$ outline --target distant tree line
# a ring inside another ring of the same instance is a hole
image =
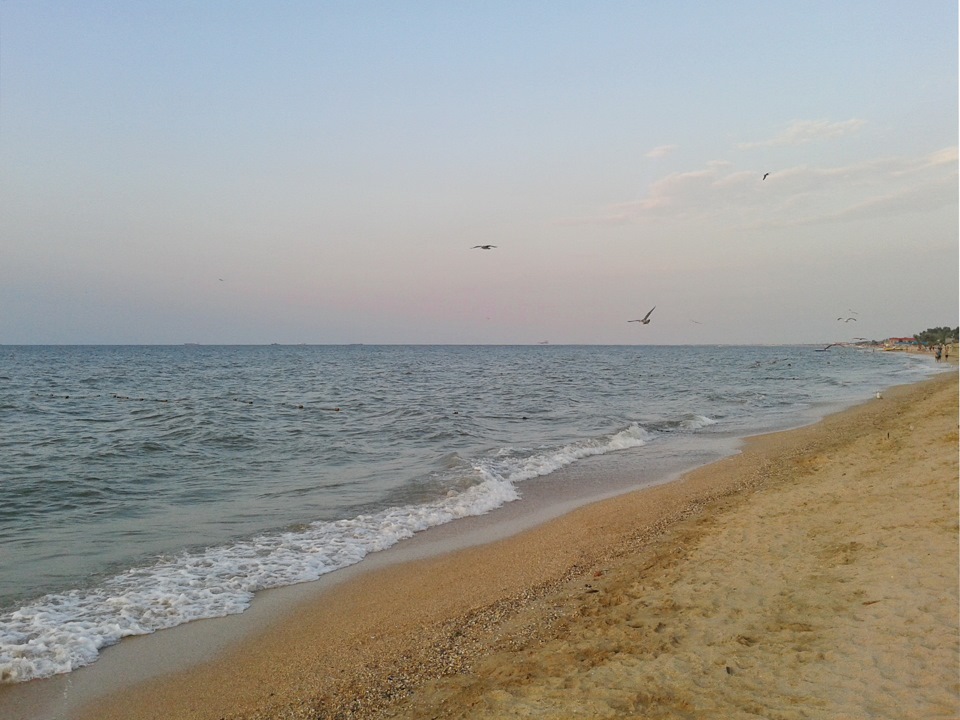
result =
[[[913,335],[914,339],[921,345],[928,346],[957,342],[960,338],[960,327],[951,329],[950,327],[945,326],[943,327],[929,328],[920,333]]]

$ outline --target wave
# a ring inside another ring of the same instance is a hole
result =
[[[490,456],[472,461],[472,483],[460,490],[449,486],[442,497],[421,504],[392,507],[347,519],[315,522],[294,531],[263,535],[237,543],[161,558],[150,566],[132,569],[108,579],[96,588],[49,594],[0,618],[0,682],[19,682],[60,674],[94,662],[102,649],[127,636],[146,634],[202,618],[211,618],[244,612],[256,591],[315,580],[327,573],[358,563],[368,554],[388,548],[422,530],[466,517],[484,514],[520,497],[516,483],[554,472],[585,457],[642,446],[650,439],[652,433],[635,423],[615,433],[558,447],[533,450],[500,449]]]
[[[678,434],[707,430],[720,419],[725,433],[753,434],[795,415],[797,409],[826,398],[838,403],[935,370],[911,358],[846,353],[826,358],[807,349],[793,350],[790,377],[745,368],[749,360],[779,358],[789,351],[748,348],[666,349],[604,348],[534,351],[506,348],[377,350],[358,363],[355,349],[324,348],[263,360],[261,349],[205,349],[201,357],[192,348],[186,357],[171,349],[82,351],[81,380],[116,364],[118,377],[154,377],[142,390],[153,398],[199,398],[181,405],[141,403],[120,407],[113,398],[87,408],[83,419],[32,397],[38,370],[48,366],[49,356],[72,358],[77,351],[40,349],[16,364],[20,384],[3,391],[0,404],[23,415],[13,439],[31,451],[17,457],[17,472],[46,494],[17,496],[16,513],[7,509],[9,533],[50,521],[58,495],[85,508],[104,508],[43,479],[81,466],[96,482],[75,489],[105,488],[120,508],[164,488],[157,502],[180,502],[206,490],[205,480],[230,478],[208,507],[196,511],[202,521],[231,500],[230,489],[247,482],[254,490],[237,499],[236,527],[251,528],[243,538],[158,558],[90,586],[39,597],[14,612],[0,611],[0,681],[17,682],[66,672],[95,661],[102,648],[130,635],[149,633],[196,619],[242,612],[258,590],[312,580],[435,525],[487,512],[519,498],[523,482],[595,455],[634,448]],[[100,531],[81,514],[64,527],[82,540],[110,541],[109,530]],[[305,525],[299,510],[280,515],[303,495],[332,500]],[[410,356],[432,369],[413,384],[392,381]],[[40,549],[23,555],[43,565],[41,551],[63,554],[65,545],[31,534]],[[193,472],[204,477],[191,483],[155,483],[158,468],[178,479]],[[179,380],[164,380],[171,356],[186,369]],[[142,558],[155,545],[131,543],[127,558]],[[10,576],[30,593],[29,567]],[[259,510],[264,517],[254,525],[240,521]],[[67,447],[45,444],[58,437],[73,438]],[[69,384],[63,395],[94,390]],[[111,566],[102,558],[96,558],[95,573]],[[162,535],[165,514],[158,513],[155,526]],[[64,581],[80,588],[80,572]],[[109,398],[111,379],[97,388]],[[319,383],[311,393],[302,394],[303,385]],[[494,371],[502,379],[493,387],[488,382]],[[182,525],[172,524],[163,545]],[[285,531],[264,529],[290,522]],[[325,482],[337,492],[320,493]],[[356,506],[373,497],[378,505]],[[325,412],[343,406],[342,415]]]
[[[666,420],[654,422],[649,425],[653,430],[660,432],[685,431],[695,431],[715,424],[719,421],[703,415],[691,413],[677,419]]]

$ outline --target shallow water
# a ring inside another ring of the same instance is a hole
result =
[[[900,354],[834,348],[823,354],[810,347],[367,346],[0,347],[0,675],[12,682],[68,671],[95,660],[101,648],[123,637],[244,610],[257,590],[311,580],[385,548],[426,528],[489,512],[524,495],[547,499],[598,497],[623,490],[622,478],[643,484],[730,450],[729,439],[811,421],[827,412],[936,371],[931,363]]]

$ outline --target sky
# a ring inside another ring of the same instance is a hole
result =
[[[907,335],[958,321],[958,8],[955,0],[670,1],[312,1],[0,0],[0,344],[356,343],[595,344],[826,343]],[[655,307],[650,324],[630,323]]]

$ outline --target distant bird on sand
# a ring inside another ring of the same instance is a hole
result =
[[[484,245],[480,245],[474,246],[470,249],[479,249],[488,250],[498,247],[495,245],[490,244],[486,244]]]
[[[764,174],[762,180],[764,180],[771,174],[768,172]]]
[[[636,319],[627,321],[630,322],[638,322],[644,325],[651,323],[650,317],[656,306],[655,306],[641,319]]]

